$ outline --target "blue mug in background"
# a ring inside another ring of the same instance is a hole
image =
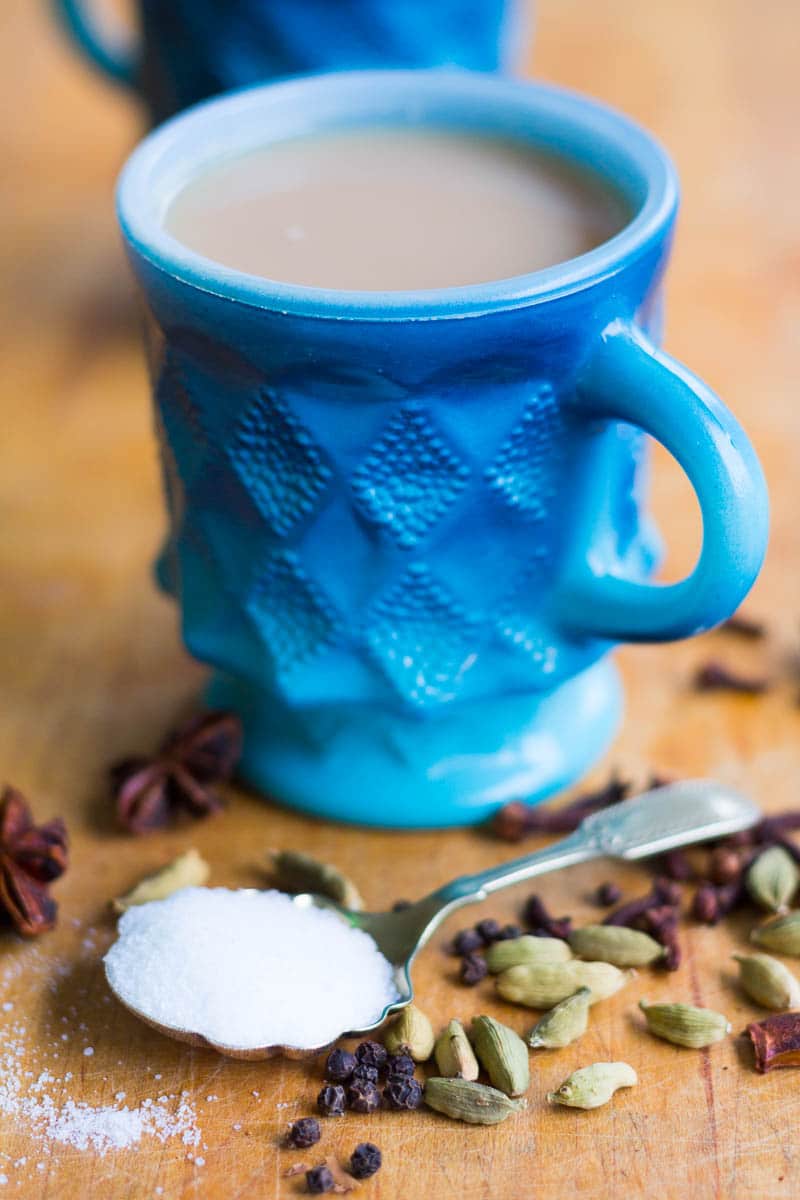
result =
[[[511,798],[541,799],[574,779],[604,750],[618,723],[622,695],[608,651],[616,641],[660,641],[693,635],[728,617],[746,594],[760,567],[767,539],[768,505],[761,468],[741,426],[706,385],[659,349],[661,287],[678,200],[675,172],[660,145],[628,119],[586,98],[551,87],[468,73],[431,71],[330,74],[253,89],[203,104],[150,134],[129,159],[118,188],[119,216],[130,260],[146,301],[149,355],[171,525],[158,576],[180,604],[183,638],[192,654],[214,666],[211,702],[239,710],[246,726],[242,774],[265,792],[299,808],[336,819],[394,826],[440,826],[477,821]],[[347,292],[295,286],[237,272],[192,252],[166,232],[162,217],[176,191],[213,162],[289,137],[380,124],[446,127],[527,141],[602,175],[623,194],[633,215],[621,232],[585,255],[533,274],[478,285],[412,292]],[[670,586],[651,582],[659,543],[642,503],[646,433],[660,441],[683,467],[697,495],[703,519],[703,550],[691,576]]]
[[[502,70],[515,66],[524,43],[523,28],[532,0],[138,0],[138,37],[127,36],[107,21],[101,25],[100,0],[54,0],[77,45],[114,80],[128,85],[142,95],[153,123],[217,93],[288,75],[359,68],[457,66],[480,71]]]

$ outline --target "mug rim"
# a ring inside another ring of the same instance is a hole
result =
[[[330,72],[248,87],[197,104],[165,122],[142,140],[125,163],[116,185],[117,216],[127,245],[152,266],[193,289],[251,307],[291,315],[363,320],[422,319],[471,316],[537,304],[587,289],[611,277],[656,246],[674,219],[679,197],[677,176],[669,155],[652,135],[619,111],[585,95],[553,85],[447,68]],[[242,272],[195,252],[167,231],[163,218],[174,196],[206,166],[285,138],[351,127],[401,124],[488,132],[553,150],[568,161],[602,176],[625,196],[625,189],[610,164],[625,172],[629,187],[640,194],[638,206],[620,231],[585,254],[537,271],[477,284],[416,290],[360,291],[296,285]],[[564,153],[563,140],[571,137],[584,151]],[[288,126],[291,132],[276,136],[273,127]]]

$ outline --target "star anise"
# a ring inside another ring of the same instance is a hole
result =
[[[20,934],[33,937],[54,927],[58,906],[48,893],[48,885],[66,870],[68,860],[66,827],[59,817],[39,826],[35,825],[28,805],[21,793],[8,785],[0,797],[0,909],[4,910]]]
[[[195,817],[202,817],[217,811],[224,805],[222,800],[214,786],[230,778],[238,762],[242,748],[242,728],[238,715],[223,711],[211,711],[192,718],[168,736],[155,756],[128,758],[113,765],[109,771],[120,823],[133,833],[140,834],[168,825],[177,812],[184,811]]]

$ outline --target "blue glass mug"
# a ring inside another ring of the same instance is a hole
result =
[[[66,26],[81,50],[111,78],[138,91],[144,100],[153,123],[217,93],[279,77],[321,71],[377,67],[429,67],[449,65],[484,71],[502,70],[517,62],[529,0],[138,0],[139,39],[132,40],[113,27],[101,30],[96,0],[54,0]]]
[[[480,820],[509,798],[540,799],[576,778],[605,748],[620,718],[620,687],[608,651],[615,641],[661,641],[695,634],[726,618],[746,594],[760,567],[767,539],[768,505],[760,465],[738,422],[703,382],[659,350],[661,289],[678,199],[674,170],[660,145],[631,121],[593,101],[547,86],[472,74],[433,71],[333,74],[257,88],[201,105],[148,136],[127,162],[118,190],[119,217],[133,269],[146,301],[148,347],[171,525],[158,577],[179,602],[186,647],[215,668],[210,700],[240,710],[245,724],[244,776],[265,792],[301,809],[339,819],[394,826],[443,826]],[[211,162],[279,139],[351,126],[409,123],[509,136],[551,150],[607,178],[626,198],[634,216],[617,236],[577,259],[528,275],[473,286],[411,292],[346,292],[294,286],[230,270],[189,250],[165,231],[162,214],[179,188]],[[646,433],[658,439],[678,460],[697,493],[704,525],[702,553],[690,577],[668,586],[650,582],[660,544],[642,504]]]

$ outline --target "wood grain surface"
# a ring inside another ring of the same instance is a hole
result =
[[[40,817],[64,814],[72,836],[72,867],[56,890],[62,913],[58,929],[32,945],[0,935],[0,1055],[14,1025],[25,1025],[19,1069],[73,1076],[50,1090],[96,1106],[188,1093],[202,1135],[200,1148],[145,1136],[137,1146],[104,1155],[46,1142],[23,1121],[0,1113],[0,1196],[257,1200],[301,1193],[303,1180],[282,1173],[304,1155],[277,1147],[287,1120],[313,1111],[320,1064],[232,1062],[164,1040],[107,1000],[98,957],[113,935],[107,900],[183,848],[194,845],[211,861],[215,884],[257,884],[268,846],[302,846],[352,872],[371,906],[383,906],[515,853],[481,833],[397,834],[340,828],[291,815],[237,788],[225,815],[138,841],[116,831],[102,783],[110,759],[151,747],[177,716],[193,707],[204,675],[179,646],[174,609],[151,585],[150,563],[162,529],[162,512],[135,306],[113,223],[111,184],[141,128],[136,107],[72,59],[42,2],[3,0],[0,18],[2,169],[0,263],[2,430],[0,477],[0,774],[29,794]],[[797,804],[800,768],[797,647],[800,403],[798,199],[800,195],[798,25],[795,0],[693,0],[640,4],[627,0],[540,0],[530,73],[593,93],[639,118],[669,146],[683,179],[684,205],[669,288],[668,348],[706,378],[741,417],[759,449],[770,481],[774,511],[769,560],[746,608],[770,623],[766,646],[746,645],[717,632],[691,643],[620,651],[629,700],[625,728],[593,779],[615,765],[642,782],[653,769],[679,776],[705,772],[742,786],[769,809]],[[675,976],[643,972],[630,987],[595,1010],[588,1035],[575,1046],[535,1057],[528,1112],[494,1129],[463,1127],[426,1111],[326,1121],[322,1151],[344,1155],[366,1137],[382,1146],[386,1166],[361,1192],[375,1200],[532,1200],[551,1196],[792,1197],[800,1191],[796,1133],[800,1072],[759,1077],[739,1039],[697,1054],[656,1042],[643,1033],[634,1007],[640,995],[704,1002],[728,1012],[736,1034],[757,1014],[732,984],[729,954],[747,933],[747,918],[717,929],[687,928],[684,965]],[[420,1001],[438,1023],[486,1009],[523,1031],[530,1022],[524,1012],[493,1001],[491,986],[462,990],[443,947],[447,929],[422,954],[414,973]],[[633,1064],[641,1084],[594,1114],[548,1110],[544,1094],[580,1064],[617,1057]],[[656,456],[654,503],[669,545],[668,576],[689,568],[698,544],[697,515],[689,488],[666,456]],[[776,685],[763,699],[693,694],[692,670],[712,653],[743,669],[768,670]],[[550,878],[541,888],[554,909],[584,919],[595,915],[587,896],[610,871],[600,864]],[[475,914],[511,919],[525,896],[513,891]],[[629,895],[645,888],[646,872],[633,867],[617,873]]]

